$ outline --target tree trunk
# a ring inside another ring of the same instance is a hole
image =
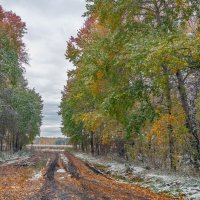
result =
[[[19,147],[17,146],[19,146],[18,143],[19,143],[18,138],[18,133],[16,134],[15,143],[15,152],[17,152]]]
[[[82,129],[82,133],[81,144],[81,149],[84,153],[85,149],[85,131],[86,130]]]
[[[90,132],[90,142],[91,150],[91,154],[94,155],[94,133],[92,132]]]
[[[97,135],[95,139],[95,148],[97,155],[100,155],[100,150],[99,147],[100,149],[99,140],[99,136]]]
[[[192,134],[194,141],[192,141],[192,145],[195,149],[195,154],[193,155],[194,163],[195,169],[196,167],[199,171],[200,151],[200,141],[198,137],[198,134],[196,128],[196,124],[195,120],[192,119],[190,111],[190,107],[189,107],[187,95],[185,86],[184,85],[184,81],[182,75],[180,71],[179,70],[176,74],[178,82],[178,88],[180,96],[182,106],[186,115],[186,126],[191,134]]]
[[[122,139],[118,139],[117,141],[116,139],[116,144],[117,152],[120,157],[124,157],[125,156],[125,152],[124,141]]]
[[[176,171],[176,164],[174,155],[175,155],[174,139],[173,134],[173,129],[171,124],[169,124],[168,127],[169,146],[169,150],[170,166],[171,170]],[[166,100],[167,112],[170,116],[171,115],[172,105],[171,95],[170,92],[171,91],[170,84],[169,76],[167,68],[164,66],[163,65],[163,70],[165,78],[165,92]]]
[[[3,151],[3,139],[1,139],[0,144],[0,151]]]

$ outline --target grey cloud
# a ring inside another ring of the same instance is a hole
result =
[[[15,0],[15,2],[12,1],[14,0],[7,0],[3,1],[0,1],[4,4],[9,8],[15,8],[18,10],[24,9],[28,11],[27,12],[30,10],[40,16],[44,15],[47,16],[52,16],[57,17],[55,16],[63,15],[69,13],[74,15],[75,14],[82,14],[82,8],[84,5],[85,1],[83,0],[38,0]]]
[[[85,11],[85,0],[18,0],[0,0],[0,4],[7,10],[11,10],[21,17],[26,23],[28,28],[27,33],[24,38],[30,57],[30,66],[26,66],[26,71],[25,75],[29,82],[29,86],[41,94],[44,101],[43,120],[43,124],[41,128],[41,136],[60,136],[60,126],[61,120],[57,113],[59,109],[59,105],[61,97],[61,91],[66,82],[67,77],[66,75],[66,71],[73,68],[72,64],[65,60],[66,41],[70,38],[71,35],[76,35],[78,29],[82,27],[84,20],[81,16]]]

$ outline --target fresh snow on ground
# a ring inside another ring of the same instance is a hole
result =
[[[65,169],[61,168],[56,171],[59,173],[65,173],[66,172]]]
[[[29,157],[30,159],[30,153],[25,151],[21,151],[14,153],[4,152],[0,152],[0,166],[1,164],[3,165],[14,164],[16,162],[28,159]]]
[[[66,166],[67,166],[69,161],[67,157],[62,153],[60,155],[61,160],[63,161]]]
[[[163,192],[177,196],[181,195],[185,196],[185,199],[190,200],[200,200],[200,177],[193,177],[173,175],[163,174],[159,173],[156,171],[148,170],[142,167],[138,166],[136,166],[133,164],[120,163],[115,161],[108,161],[101,157],[92,157],[92,156],[85,153],[78,152],[74,152],[74,155],[81,159],[86,161],[92,164],[99,164],[106,167],[108,172],[114,175],[121,176],[119,177],[124,177],[127,181],[130,180],[134,180],[134,182],[133,183],[141,185],[141,186],[150,188],[156,192]]]
[[[40,170],[39,172],[35,172],[32,178],[28,179],[31,180],[37,180],[42,177],[42,172]]]

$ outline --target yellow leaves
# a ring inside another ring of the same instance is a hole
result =
[[[82,122],[83,122],[86,129],[86,130],[90,131],[94,131],[94,132],[100,127],[104,120],[104,116],[101,114],[97,112],[87,112],[89,113],[84,113],[79,116],[78,119]]]
[[[111,140],[110,134],[108,132],[104,132],[104,133],[101,138],[102,142],[102,144],[109,144]]]
[[[161,114],[160,118],[156,121],[153,124],[151,130],[150,129],[146,135],[147,140],[149,141],[153,140],[159,145],[167,144],[168,140],[168,130],[169,126],[172,126],[173,133],[172,131],[173,136],[177,143],[178,144],[182,143],[187,132],[187,128],[185,127],[186,117],[182,107],[178,102],[176,98],[174,96],[173,101],[173,106],[172,111],[171,109],[172,114],[166,114],[168,113]]]
[[[101,134],[100,137],[102,144],[108,144],[110,143],[112,139],[118,138],[122,138],[124,134],[124,130],[123,127],[118,121],[114,120],[110,120],[109,118],[98,112],[94,111],[95,112],[89,112],[74,116],[75,120],[83,123],[86,130],[88,132],[92,131],[97,133],[99,131],[96,131],[101,129],[100,134]]]
[[[99,80],[103,80],[104,76],[104,73],[103,72],[99,70],[97,73],[97,79]],[[101,60],[100,61],[101,63]]]
[[[161,116],[159,120],[158,120],[153,124],[152,131],[148,137],[150,138],[154,135],[158,145],[160,145],[166,142],[167,136],[168,126],[176,123],[177,121],[176,117],[172,115],[166,114],[165,114]]]
[[[153,132],[158,133],[156,134],[160,134],[164,132],[167,126],[174,124],[174,126],[177,122],[177,118],[175,116],[167,114],[165,114],[161,116],[160,119],[153,124]]]
[[[81,93],[76,94],[74,97],[75,100],[81,100],[81,98],[82,98],[84,94],[80,92]]]
[[[101,136],[102,144],[109,144],[111,141],[112,140],[116,138],[122,138],[124,134],[123,126],[118,122],[115,120],[110,120],[105,124],[104,129],[101,134],[102,134]]]
[[[94,95],[96,95],[100,93],[101,91],[101,83],[98,81],[91,83],[89,87],[90,87],[90,89]]]
[[[90,89],[94,95],[98,95],[99,93],[103,92],[104,88],[105,90],[104,83],[104,74],[103,72],[99,70],[96,74],[96,80],[90,81],[89,86]]]
[[[154,73],[154,74],[157,78],[162,79],[161,73],[163,64],[167,69],[170,74],[174,74],[179,70],[186,69],[190,64],[191,59],[198,62],[200,61],[199,45],[200,41],[200,36],[197,34],[191,37],[186,34],[180,34],[182,35],[178,35],[175,37],[170,37],[165,40],[161,40],[158,44],[157,46],[153,46],[150,50],[144,62],[144,68],[146,68],[147,72]]]

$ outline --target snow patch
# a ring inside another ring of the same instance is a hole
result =
[[[69,160],[68,159],[64,154],[60,154],[60,157],[64,164],[67,165],[68,165]]]
[[[41,171],[39,172],[35,172],[32,178],[28,179],[32,181],[34,180],[37,180],[42,177],[42,172]]]
[[[19,161],[25,160],[29,158],[30,158],[31,154],[28,152],[24,151],[20,151],[15,153],[5,152],[0,152],[0,163],[2,163],[2,167],[4,165],[12,164]]]
[[[200,177],[191,177],[174,175],[164,174],[160,174],[158,171],[148,170],[140,166],[136,166],[132,163],[121,163],[114,161],[110,162],[100,157],[92,157],[92,156],[85,153],[75,152],[74,155],[79,158],[92,164],[99,164],[107,168],[108,172],[114,175],[121,176],[125,178],[126,180],[130,180],[133,179],[135,184],[139,184],[140,186],[149,188],[156,192],[164,192],[173,195],[177,197],[180,195],[184,195],[185,199],[188,200],[200,200]]]
[[[135,167],[134,165],[133,170],[133,172],[137,174],[141,173],[145,171],[145,169],[141,167]]]
[[[57,172],[60,173],[65,173],[66,172],[65,169],[61,168],[62,169],[58,169]]]
[[[49,164],[51,159],[49,157],[46,164],[47,167]]]

